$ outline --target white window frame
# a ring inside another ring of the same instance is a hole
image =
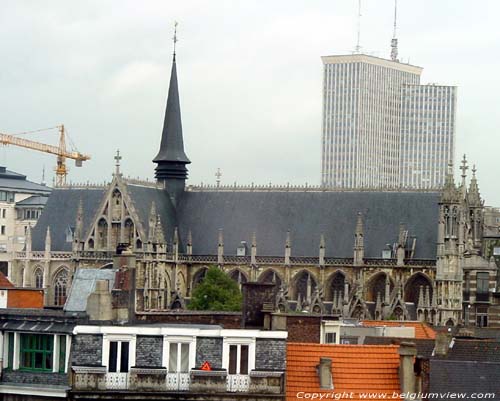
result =
[[[117,370],[120,369],[121,360],[121,342],[129,342],[129,362],[128,367],[129,373],[131,367],[135,366],[136,362],[136,335],[114,334],[103,334],[103,341],[102,366],[106,366],[106,373],[116,373],[114,372],[109,372],[109,362],[110,342],[118,342],[117,357]]]
[[[238,346],[237,351],[237,373],[239,376],[240,367],[241,345],[248,345],[249,350],[248,353],[248,371],[247,376],[253,370],[255,370],[256,344],[255,338],[238,338],[224,337],[223,342],[223,349],[222,368],[229,372],[230,345],[234,345]]]
[[[165,335],[163,338],[162,366],[168,370],[169,366],[169,362],[170,344],[175,343],[179,344],[180,343],[189,344],[189,361],[188,372],[195,367],[196,351],[196,336],[171,336]],[[180,353],[178,353],[178,358],[180,358]]]

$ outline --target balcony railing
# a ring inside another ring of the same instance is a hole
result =
[[[283,379],[283,372],[259,371],[252,371],[249,375],[237,374],[228,375],[226,370],[203,371],[194,369],[189,372],[168,373],[166,368],[150,368],[132,367],[128,373],[117,373],[107,372],[105,367],[79,367],[73,367],[73,387],[75,391],[83,391],[87,392],[113,390],[136,392],[143,392],[188,391],[200,393],[227,392],[278,394],[284,394]]]
[[[166,381],[166,385],[167,391],[188,391],[190,386],[190,373],[184,373],[176,372],[174,373],[167,373]]]
[[[250,375],[234,374],[227,374],[227,392],[248,392],[250,387]]]
[[[105,379],[106,389],[113,390],[123,390],[128,389],[129,385],[129,374],[127,373],[106,373]]]

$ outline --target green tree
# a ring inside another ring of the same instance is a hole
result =
[[[216,267],[210,267],[207,272],[203,280],[194,290],[190,301],[188,305],[188,309],[195,310],[230,311],[240,311],[242,302],[242,294],[236,282],[231,279],[228,275]]]

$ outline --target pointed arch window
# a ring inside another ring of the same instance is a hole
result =
[[[58,306],[62,306],[65,304],[67,296],[67,289],[69,277],[68,270],[66,269],[62,269],[54,276],[54,305]]]
[[[98,223],[97,232],[97,240],[98,248],[101,249],[106,249],[107,247],[108,230],[108,226],[107,221],[103,218],[101,218]]]
[[[38,266],[35,270],[34,275],[34,282],[35,288],[39,288],[39,289],[43,288],[43,272],[41,268],[39,267]]]

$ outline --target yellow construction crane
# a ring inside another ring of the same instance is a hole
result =
[[[60,133],[59,146],[55,146],[20,138],[14,135],[0,133],[0,144],[7,145],[13,145],[56,155],[57,157],[57,164],[55,168],[56,178],[55,186],[61,186],[65,185],[68,172],[68,168],[66,166],[66,159],[71,159],[75,160],[75,164],[78,168],[82,166],[82,162],[90,159],[90,156],[82,154],[77,151],[66,151],[66,137],[64,125],[62,125],[57,127]]]

